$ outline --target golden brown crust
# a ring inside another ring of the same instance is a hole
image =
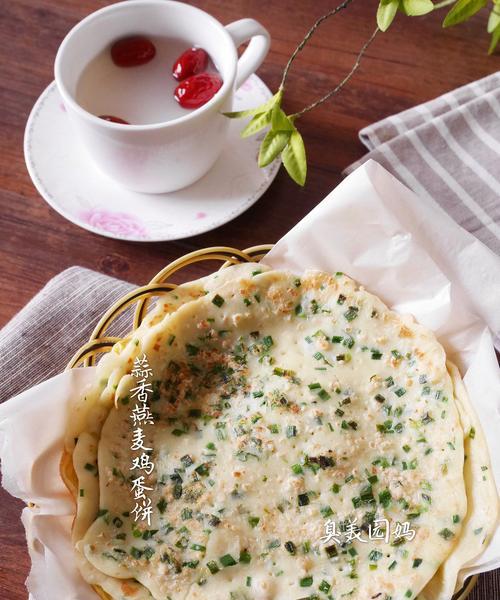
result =
[[[62,455],[60,463],[60,474],[63,481],[73,498],[76,504],[77,495],[78,491],[78,479],[73,464],[73,453],[64,448]]]
[[[76,504],[78,489],[78,480],[76,472],[73,465],[73,452],[66,449],[64,449],[62,455],[60,463],[60,474],[63,481],[70,493]],[[99,585],[92,585],[92,587],[98,596],[103,600],[113,600]],[[73,531],[74,522],[72,529]]]
[[[104,600],[112,600],[112,597],[105,592],[100,586],[96,585],[92,585],[92,587],[99,597],[103,599]]]

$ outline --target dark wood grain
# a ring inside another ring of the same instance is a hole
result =
[[[379,36],[368,52],[361,69],[343,92],[332,102],[309,114],[301,123],[309,158],[309,172],[307,188],[299,190],[282,172],[262,199],[241,217],[212,232],[179,242],[135,244],[98,237],[64,220],[41,199],[31,183],[24,163],[22,142],[26,120],[37,97],[52,80],[53,61],[57,47],[68,30],[84,16],[107,3],[94,0],[13,0],[3,3],[0,18],[0,117],[2,133],[0,144],[0,326],[13,316],[50,278],[68,266],[78,264],[140,284],[149,280],[164,264],[189,251],[211,245],[230,245],[242,248],[260,243],[275,242],[307,213],[340,181],[340,172],[364,153],[356,132],[365,125],[495,71],[499,66],[499,58],[486,56],[485,18],[479,17],[457,29],[441,30],[439,14],[411,20],[400,17],[388,34]],[[330,89],[349,69],[358,50],[373,30],[376,4],[373,0],[355,1],[342,15],[324,25],[292,68],[286,95],[286,110],[296,111]],[[277,88],[285,61],[309,25],[334,5],[333,0],[272,0],[202,0],[192,3],[208,11],[225,23],[244,17],[258,18],[269,30],[273,39],[271,53],[258,73],[270,87]],[[0,490],[0,598],[7,600],[26,599],[24,584],[29,565],[20,517],[21,504]],[[204,274],[206,267],[196,266],[190,274]],[[479,592],[476,599],[493,600]]]

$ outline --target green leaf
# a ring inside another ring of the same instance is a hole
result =
[[[495,2],[495,5],[490,14],[489,17],[487,31],[492,34],[499,25],[500,27],[500,0],[497,2]]]
[[[264,167],[271,163],[283,150],[289,141],[291,135],[291,131],[276,131],[272,129],[266,135],[260,147],[258,162],[259,167]]]
[[[488,0],[458,0],[446,16],[443,22],[443,27],[448,27],[463,22],[475,14],[487,4]]]
[[[255,115],[245,127],[240,134],[242,138],[248,137],[256,133],[261,130],[267,126],[271,124],[271,115],[272,111],[268,110],[267,112]]]
[[[250,116],[254,116],[259,114],[264,113],[273,108],[276,104],[280,104],[283,94],[283,90],[279,89],[277,93],[272,96],[268,101],[254,108],[240,111],[232,112],[227,112],[223,113],[225,117],[232,118],[240,118]]]
[[[307,168],[306,153],[302,137],[298,131],[294,130],[291,134],[289,142],[283,151],[281,157],[285,168],[290,176],[298,185],[303,186],[306,180]]]
[[[272,130],[279,131],[291,131],[295,128],[292,122],[286,115],[279,105],[275,105],[272,110],[271,123]]]
[[[404,12],[409,16],[420,16],[428,13],[434,10],[434,5],[432,0],[402,0],[402,4]]]
[[[492,38],[489,49],[488,53],[492,55],[500,41],[500,26],[498,26],[492,33]]]
[[[384,32],[388,29],[395,17],[399,4],[399,0],[381,0],[377,12],[377,24],[380,30]]]

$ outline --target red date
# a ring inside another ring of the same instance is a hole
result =
[[[209,58],[207,52],[200,48],[190,48],[180,55],[173,65],[172,72],[173,77],[179,81],[181,81],[189,77],[200,73],[206,70]]]
[[[99,118],[110,122],[127,125],[131,124],[125,120],[115,116],[111,115],[100,115]]]
[[[151,61],[156,56],[156,49],[153,43],[148,39],[142,36],[134,36],[121,39],[114,43],[111,48],[111,56],[114,63],[120,67],[131,67],[143,65]]]
[[[200,107],[209,101],[217,92],[221,87],[223,82],[219,76],[214,74],[204,73],[189,77],[180,83],[175,90],[174,97],[183,108],[190,109],[195,109]]]

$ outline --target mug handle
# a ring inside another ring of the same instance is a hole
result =
[[[231,23],[225,27],[234,42],[236,48],[245,42],[250,40],[250,43],[238,61],[235,82],[235,89],[238,89],[243,82],[252,74],[254,73],[264,60],[269,50],[270,44],[270,35],[264,27],[254,19],[246,18]]]

